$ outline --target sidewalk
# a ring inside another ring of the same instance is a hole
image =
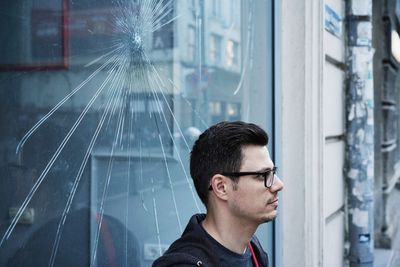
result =
[[[399,267],[400,265],[400,253],[399,251],[384,249],[375,249],[374,254],[375,259],[374,260],[374,267]]]
[[[397,232],[394,238],[393,237],[392,249],[375,249],[374,252],[374,267],[400,267],[400,221],[398,219],[397,222],[394,222],[399,224],[397,227]],[[400,192],[398,189],[394,189],[395,191],[396,196],[395,201],[400,203]]]

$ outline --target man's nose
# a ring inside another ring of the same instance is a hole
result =
[[[270,189],[271,192],[275,192],[280,191],[283,189],[284,185],[283,181],[276,175],[275,174],[275,179],[273,184]]]

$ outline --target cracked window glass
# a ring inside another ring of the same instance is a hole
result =
[[[261,124],[272,135],[273,94],[272,85],[272,1],[258,0],[113,0],[35,0],[17,1],[5,0],[0,3],[0,266],[150,266],[182,232],[191,214],[206,211],[194,190],[188,167],[191,146],[201,132],[214,123],[225,120],[244,120]],[[269,224],[260,227],[258,237],[273,258],[273,227]]]

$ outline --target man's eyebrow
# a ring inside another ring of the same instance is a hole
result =
[[[259,170],[257,171],[260,172],[265,172],[270,171],[274,168],[276,167],[274,166],[270,167],[266,167]]]

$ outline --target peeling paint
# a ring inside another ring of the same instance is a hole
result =
[[[361,22],[357,24],[357,42],[356,40],[357,45],[363,46],[367,46],[370,44],[372,37],[372,27],[371,23],[367,22]]]
[[[356,208],[351,211],[352,215],[352,223],[357,226],[363,228],[367,228],[369,223],[368,215],[368,211],[363,210]]]
[[[356,116],[357,118],[361,118],[365,116],[366,112],[365,107],[363,103],[356,103]]]
[[[359,16],[368,16],[372,15],[372,1],[370,0],[352,0],[351,3],[351,14]]]
[[[365,138],[365,131],[362,129],[358,129],[356,136],[357,137],[359,141],[363,141]]]
[[[350,171],[348,173],[348,177],[352,179],[356,179],[357,178],[359,174],[359,170],[357,169],[350,169]]]
[[[349,254],[350,266],[373,267],[373,235],[369,234],[373,231],[373,223],[372,216],[373,212],[374,168],[374,103],[373,80],[373,58],[374,50],[371,46],[372,36],[372,26],[371,22],[372,0],[352,0],[346,2],[346,24],[348,36],[347,41],[347,51],[346,64],[350,67],[347,74],[346,107],[346,130],[346,169],[350,171],[346,172],[348,196],[347,203],[349,212],[348,217],[349,241],[350,245]]]

